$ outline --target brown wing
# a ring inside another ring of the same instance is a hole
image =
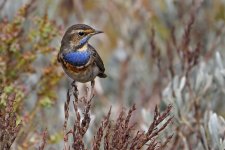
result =
[[[61,41],[61,46],[59,51],[57,57],[58,62],[62,62],[61,61],[62,57],[61,59],[61,54],[63,50],[64,46],[64,45]]]
[[[97,75],[102,78],[106,78],[108,76],[104,73],[105,71],[105,69],[104,64],[101,58],[95,49],[90,45],[88,45],[88,48],[92,51],[93,55],[94,61],[99,68],[100,69],[100,73]]]

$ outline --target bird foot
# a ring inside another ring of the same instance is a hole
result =
[[[94,91],[95,81],[93,81],[95,80],[91,81],[91,93],[90,97],[93,97],[94,95]]]
[[[77,88],[76,81],[74,81],[71,83],[72,89],[72,91],[77,95],[79,95],[78,86]]]

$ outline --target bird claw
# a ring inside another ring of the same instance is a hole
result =
[[[72,87],[70,91],[74,93],[74,96],[75,94],[78,98],[79,93],[76,83],[76,81],[73,81],[71,84]],[[91,93],[90,97],[93,97],[94,95],[94,91],[95,81],[91,81]],[[88,92],[89,88],[87,87],[86,91],[87,90],[86,92]]]

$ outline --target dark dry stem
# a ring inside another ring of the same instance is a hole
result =
[[[46,142],[47,138],[48,133],[46,128],[44,132],[43,131],[42,139],[42,143],[40,147],[39,146],[39,150],[44,150],[44,148],[46,144],[47,140]]]
[[[157,106],[155,108],[154,119],[147,132],[137,131],[135,136],[133,133],[135,130],[136,124],[129,124],[133,113],[137,109],[134,104],[129,110],[127,114],[123,108],[117,119],[113,124],[110,120],[111,110],[111,106],[107,115],[103,120],[94,137],[93,142],[91,149],[95,150],[99,150],[101,147],[102,140],[104,140],[103,145],[105,150],[116,149],[126,150],[130,149],[133,150],[142,148],[145,146],[149,149],[155,149],[163,145],[164,147],[173,136],[166,137],[164,144],[160,143],[157,139],[160,133],[171,123],[172,117],[168,117],[173,106],[169,105],[165,111],[161,115]],[[80,99],[78,97],[78,91],[77,86],[73,83],[73,95],[74,99],[73,103],[73,107],[75,114],[75,121],[72,129],[68,132],[64,129],[64,137],[66,137],[64,140],[65,143],[64,150],[67,150],[71,148],[78,150],[83,150],[88,147],[84,141],[84,137],[88,129],[91,120],[90,116],[91,102],[93,98],[92,94],[88,99],[88,92],[86,92],[86,95]],[[65,117],[64,128],[68,127],[66,126],[69,114],[68,109],[70,100],[70,96],[67,92],[67,100],[65,103],[64,112],[65,110]],[[79,109],[79,104],[83,104],[83,115],[81,116]],[[69,135],[73,135],[73,143],[69,144],[68,141]],[[159,129],[158,125],[162,123],[166,119]]]
[[[149,128],[148,132],[145,134],[144,134],[143,138],[140,138],[140,139],[136,147],[138,148],[136,149],[141,149],[147,142],[151,141],[151,140],[156,138],[156,136],[158,136],[160,132],[164,130],[171,122],[173,117],[169,117],[169,118],[168,117],[170,114],[171,108],[172,110],[172,105],[171,106],[170,104],[161,116],[158,110],[157,105],[155,108],[154,119],[152,123]],[[169,119],[159,128],[158,130],[158,125],[163,122],[167,117]]]
[[[111,123],[109,120],[108,126],[106,130],[106,132],[104,138],[104,149],[107,150],[111,149],[112,148],[110,144],[110,138],[111,132],[110,134],[111,128]],[[111,111],[111,106],[110,108],[110,113]]]
[[[6,106],[1,109],[0,112],[0,148],[2,150],[6,150],[10,149],[10,148],[14,141],[17,136],[18,133],[21,128],[22,124],[20,122],[17,126],[16,119],[16,115],[14,111],[13,107],[15,100],[16,94],[12,94],[8,96],[5,101],[6,101]]]
[[[109,118],[111,114],[111,106],[107,116],[105,118],[101,123],[101,125],[98,130],[97,132],[97,136],[95,137],[94,138],[93,146],[93,150],[99,150],[100,148],[100,146],[103,135],[104,130],[106,129],[109,124],[110,120],[109,122]]]
[[[64,137],[64,150],[68,150],[69,149],[68,142],[68,135],[69,131],[67,134],[67,126],[69,115],[69,111],[70,97],[69,90],[68,88],[67,95],[67,99],[64,105],[64,109],[65,117],[63,129]]]

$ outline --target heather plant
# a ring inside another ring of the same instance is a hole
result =
[[[111,106],[107,114],[101,122],[99,128],[98,126],[97,132],[94,136],[92,144],[87,148],[87,143],[84,142],[84,136],[88,129],[91,121],[90,114],[91,103],[93,98],[92,94],[88,99],[87,94],[84,97],[78,98],[78,91],[76,85],[73,88],[73,98],[74,96],[73,105],[73,110],[74,108],[76,118],[73,124],[73,128],[67,131],[67,124],[69,116],[69,106],[71,97],[68,89],[67,95],[67,99],[64,106],[65,117],[64,126],[64,150],[74,149],[90,149],[97,150],[102,147],[106,150],[115,149],[122,149],[124,150],[131,149],[131,150],[144,148],[149,150],[160,149],[166,148],[166,146],[171,139],[173,134],[164,137],[163,142],[159,140],[159,136],[162,131],[171,123],[173,117],[170,114],[172,107],[170,104],[165,111],[161,115],[156,105],[154,113],[154,118],[152,122],[149,126],[146,132],[136,129],[137,123],[130,123],[132,115],[136,109],[135,104],[130,108],[127,114],[123,109],[119,114],[118,118],[115,120],[110,120],[111,110]],[[80,102],[84,106],[81,118],[81,112],[78,111],[78,106]],[[73,138],[71,145],[69,140],[70,134]]]
[[[14,142],[14,148],[31,148],[39,142],[42,138],[43,142],[40,144],[39,149],[44,149],[46,145],[48,136],[46,129],[41,136],[39,133],[31,138],[36,129],[35,122],[39,121],[35,118],[39,115],[36,113],[40,111],[44,108],[48,108],[52,106],[56,97],[56,86],[62,74],[58,72],[56,61],[56,48],[50,44],[54,42],[54,38],[59,34],[58,30],[59,28],[50,20],[46,14],[37,17],[32,15],[36,5],[35,1],[32,1],[21,7],[12,19],[2,18],[0,25],[1,29],[0,41],[2,43],[0,48],[1,52],[1,96],[2,99],[1,104],[2,113],[1,111],[1,149],[9,149]],[[168,117],[171,107],[169,107],[167,112],[161,117],[157,109],[156,108],[154,122],[147,133],[137,132],[136,137],[130,138],[130,133],[134,126],[129,126],[129,122],[132,113],[135,109],[134,105],[130,110],[127,117],[125,117],[125,111],[121,112],[114,129],[113,130],[109,119],[110,115],[110,110],[108,115],[100,125],[92,144],[93,149],[99,149],[101,144],[101,140],[103,137],[103,131],[107,129],[107,133],[105,136],[105,148],[110,149],[115,147],[122,148],[125,141],[126,143],[124,149],[126,149],[130,146],[134,148],[135,146],[142,147],[149,141],[153,150],[159,144],[155,139],[160,132],[169,124],[172,118],[169,118],[163,127],[159,128],[159,131],[155,131],[159,123]],[[67,125],[70,96],[68,94],[65,106],[64,141],[65,145],[64,149],[68,149],[67,146],[68,135],[73,134],[73,143],[71,148],[78,149],[84,149],[85,145],[87,145],[82,139],[89,127],[91,102],[92,98],[81,98],[85,109],[84,117],[81,122],[80,114],[78,111],[78,95],[74,94],[75,99],[73,102],[76,118],[73,129],[67,132]],[[27,115],[26,114],[23,109],[27,103],[25,100],[31,96],[33,92],[37,97],[33,106]],[[39,79],[32,84],[28,84],[29,80],[31,81],[32,75]],[[43,68],[36,67],[44,60],[46,61]],[[123,141],[117,142],[118,138],[117,136],[123,137]],[[48,60],[49,56],[53,59]],[[19,120],[19,124],[15,123]]]
[[[39,0],[17,1],[3,0],[0,4],[0,109],[0,148],[11,149],[141,149],[169,149],[173,150],[180,149],[225,149],[224,92],[224,59],[225,55],[224,46],[224,13],[225,5],[223,1],[197,0],[176,0],[166,1],[162,0],[114,1],[69,0],[49,1]],[[100,49],[99,53],[105,62],[106,73],[109,77],[104,80],[96,79],[95,96],[89,95],[90,91],[86,89],[89,85],[78,84],[78,93],[76,87],[71,88],[62,70],[57,63],[56,58],[62,36],[67,27],[77,23],[84,23],[106,32],[99,39],[90,41],[92,45]]]
[[[14,104],[15,110],[14,115],[9,119],[13,119],[16,121],[16,114],[19,115],[17,118],[21,118],[23,126],[21,132],[16,134],[18,138],[18,143],[22,143],[25,145],[30,146],[24,143],[29,143],[27,137],[33,128],[34,124],[28,124],[28,122],[34,122],[36,114],[34,113],[38,110],[53,104],[56,97],[56,92],[54,89],[59,80],[61,75],[58,71],[55,65],[56,59],[54,56],[55,47],[51,46],[50,43],[54,40],[52,39],[58,35],[58,28],[53,22],[49,20],[47,15],[36,17],[31,16],[32,12],[35,7],[33,1],[21,7],[16,14],[11,20],[6,17],[1,18],[0,27],[0,59],[1,63],[0,64],[1,68],[0,79],[1,98],[4,100],[1,103],[1,109],[5,108],[8,112],[7,106],[9,108],[6,96],[16,93],[14,99],[15,103],[12,104],[10,102],[10,108]],[[27,112],[22,110],[26,104],[26,99],[31,96],[33,92],[38,96],[34,105],[31,109],[29,115],[23,115]],[[50,57],[54,58],[45,63],[47,64],[42,68],[35,67],[35,63],[40,62],[40,57]],[[28,80],[32,80],[32,76],[38,76],[38,80],[32,84],[27,84]],[[20,144],[16,146],[17,148]]]
[[[202,38],[193,40],[197,24],[199,20],[197,18],[201,10],[203,3],[200,1],[196,1],[190,6],[190,10],[187,14],[189,19],[184,26],[183,34],[178,38],[176,34],[178,29],[175,25],[170,31],[170,37],[168,41],[166,41],[166,56],[162,55],[158,45],[156,44],[155,35],[155,30],[152,31],[151,45],[152,55],[157,63],[157,66],[160,71],[160,77],[167,75],[171,80],[162,92],[162,99],[167,104],[174,103],[174,118],[176,126],[174,137],[174,141],[170,143],[170,149],[224,149],[224,118],[215,113],[218,104],[224,105],[221,101],[224,97],[220,97],[225,93],[221,91],[223,88],[222,74],[224,64],[221,53],[224,51],[220,50],[215,50],[223,48],[223,44],[219,45],[220,42],[225,40],[220,38],[224,36],[224,23],[218,23],[219,28],[219,32],[215,34],[207,47]],[[164,58],[168,61],[168,65],[163,64]],[[163,72],[162,68],[166,68],[167,73]],[[202,33],[207,34],[211,33]]]
[[[0,129],[1,127],[0,134],[0,149],[5,150],[10,149],[10,148],[15,140],[21,127],[21,121],[17,122],[18,121],[16,115],[13,108],[15,100],[15,94],[11,94],[5,99],[1,98],[0,100],[0,104],[6,103],[6,107],[1,108],[0,113]]]

